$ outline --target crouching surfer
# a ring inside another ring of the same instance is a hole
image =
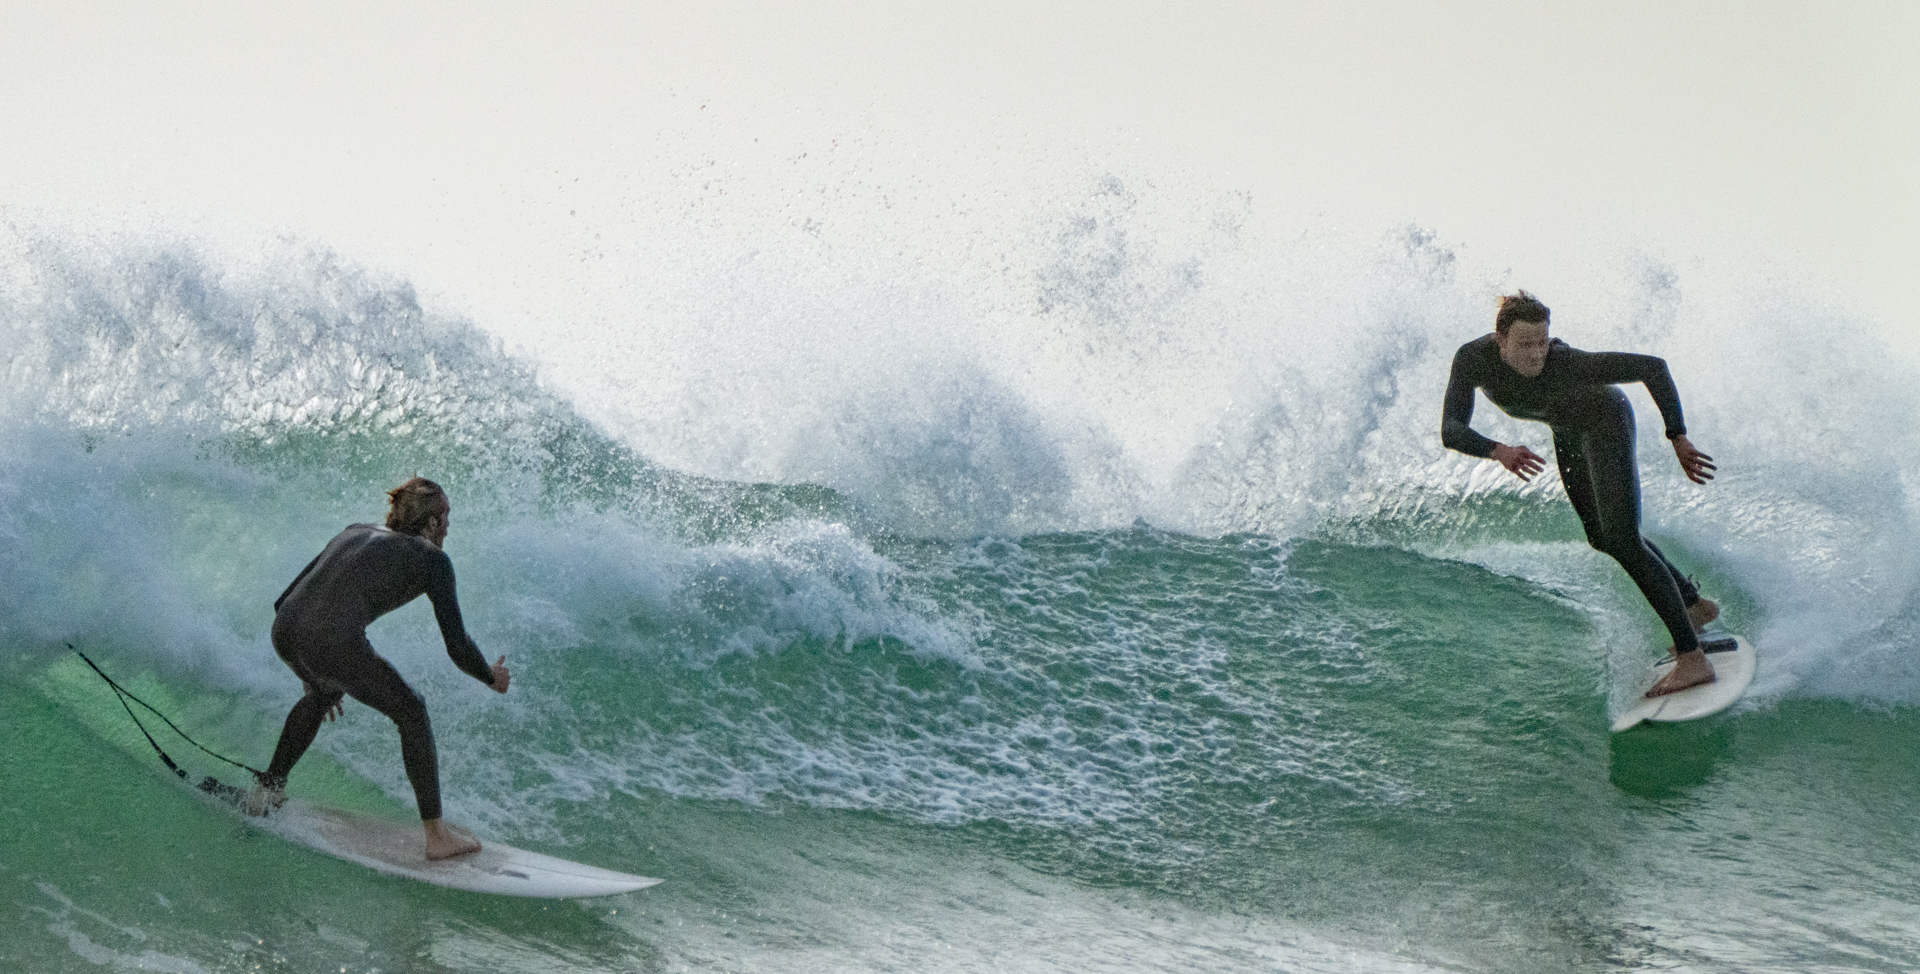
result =
[[[1616,383],[1642,382],[1661,412],[1666,435],[1687,478],[1701,485],[1711,480],[1716,466],[1687,440],[1678,393],[1663,359],[1646,354],[1584,352],[1548,336],[1549,308],[1525,291],[1502,298],[1493,333],[1463,344],[1454,357],[1443,409],[1442,440],[1446,448],[1496,461],[1524,481],[1543,470],[1545,461],[1526,447],[1495,442],[1469,428],[1477,388],[1510,416],[1549,424],[1563,486],[1582,523],[1589,545],[1618,561],[1670,632],[1677,664],[1647,692],[1648,697],[1661,696],[1713,681],[1715,673],[1695,634],[1719,615],[1717,604],[1704,598],[1640,532],[1640,488],[1635,455],[1635,426],[1632,408]]]
[[[270,765],[248,796],[247,812],[261,816],[282,805],[287,776],[314,739],[321,723],[339,716],[343,695],[350,696],[390,717],[398,727],[405,770],[414,791],[425,832],[427,860],[442,859],[480,850],[475,837],[442,821],[436,750],[424,701],[370,645],[364,630],[376,619],[426,593],[429,598],[450,657],[459,668],[498,693],[506,694],[511,679],[503,657],[489,666],[463,627],[451,561],[442,549],[449,525],[450,504],[440,485],[417,476],[389,492],[389,509],[384,526],[354,523],[332,539],[275,602],[276,616],[270,633],[275,651],[303,682],[305,694],[289,713]]]

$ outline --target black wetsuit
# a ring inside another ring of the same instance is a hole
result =
[[[1630,404],[1615,383],[1641,382],[1659,407],[1668,439],[1685,434],[1678,393],[1662,358],[1634,353],[1592,353],[1574,349],[1557,339],[1551,340],[1542,372],[1526,378],[1502,360],[1493,334],[1463,344],[1454,358],[1443,410],[1442,442],[1448,448],[1479,457],[1491,457],[1495,442],[1470,429],[1475,387],[1510,416],[1549,424],[1563,484],[1592,547],[1619,561],[1671,633],[1677,651],[1689,651],[1699,645],[1685,608],[1700,599],[1697,591],[1640,532],[1640,490],[1635,453],[1635,424]]]
[[[369,524],[354,524],[335,537],[276,600],[272,639],[276,652],[306,684],[308,693],[291,710],[266,776],[269,784],[280,784],[312,742],[325,716],[346,694],[388,716],[399,727],[404,763],[423,820],[441,817],[435,746],[424,702],[388,662],[375,653],[364,632],[372,621],[424,594],[429,596],[450,656],[463,671],[491,685],[493,672],[464,629],[457,600],[453,568],[447,555],[425,539]]]

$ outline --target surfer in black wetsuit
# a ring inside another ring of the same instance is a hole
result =
[[[344,530],[299,574],[275,604],[276,614],[271,633],[275,651],[303,681],[306,695],[291,710],[270,765],[248,797],[248,812],[260,816],[283,803],[287,776],[313,740],[321,723],[337,716],[346,694],[391,718],[399,728],[404,765],[415,794],[426,835],[426,858],[436,860],[479,850],[480,842],[464,831],[442,823],[435,746],[424,701],[370,645],[364,631],[373,620],[425,594],[429,597],[450,657],[458,667],[500,694],[508,691],[510,676],[503,657],[489,666],[463,627],[451,561],[441,548],[449,526],[450,504],[439,485],[418,476],[390,492],[386,525],[354,524]]]
[[[1562,481],[1592,547],[1614,558],[1627,572],[1672,635],[1677,663],[1646,695],[1660,696],[1714,680],[1714,674],[1695,633],[1719,615],[1718,605],[1702,597],[1651,542],[1640,536],[1640,491],[1635,454],[1635,426],[1631,407],[1616,383],[1641,382],[1660,409],[1667,436],[1687,477],[1700,485],[1712,480],[1715,464],[1688,441],[1677,390],[1661,357],[1629,353],[1589,353],[1548,337],[1549,309],[1526,291],[1502,298],[1494,333],[1464,344],[1454,357],[1443,409],[1442,442],[1448,449],[1495,460],[1525,481],[1542,470],[1546,461],[1527,448],[1494,442],[1470,428],[1476,387],[1510,416],[1549,424]]]

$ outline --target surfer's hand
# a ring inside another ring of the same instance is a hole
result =
[[[501,655],[496,663],[492,664],[493,681],[489,684],[491,689],[503,694],[507,692],[510,682],[510,675],[509,670],[504,664],[505,656]]]
[[[1502,464],[1505,468],[1525,482],[1545,468],[1545,460],[1524,446],[1512,446],[1500,444],[1493,448],[1491,458]]]
[[[1690,443],[1684,434],[1672,438],[1671,443],[1683,470],[1691,481],[1698,484],[1705,484],[1713,479],[1716,468],[1711,457],[1701,452]]]
[[[341,701],[336,701],[329,709],[324,712],[324,720],[330,722],[338,718],[343,715],[343,705]],[[308,695],[312,695],[315,691],[311,685],[303,681],[303,689]]]

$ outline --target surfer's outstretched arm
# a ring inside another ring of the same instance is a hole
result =
[[[450,658],[465,673],[491,686],[497,677],[465,629],[458,600],[456,582],[450,559],[441,551],[434,551],[428,558],[424,569],[429,577],[425,590],[430,601]]]

